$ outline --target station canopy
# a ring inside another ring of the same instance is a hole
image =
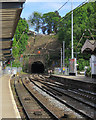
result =
[[[21,14],[23,7],[23,2],[24,4],[25,0],[0,0],[0,60],[8,60],[12,58],[12,41],[13,43],[12,39],[14,35],[18,22],[20,18],[20,14]]]
[[[86,52],[92,54],[96,54],[96,40],[89,40],[87,39],[84,44],[81,50],[82,53]]]

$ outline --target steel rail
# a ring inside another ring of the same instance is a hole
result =
[[[18,99],[20,103],[23,108],[23,110],[26,116],[27,120],[30,120],[30,117],[26,110],[26,109],[23,104],[22,101],[18,95],[18,93],[16,87],[16,80],[14,80],[14,86],[16,94],[18,97]]]
[[[83,101],[85,100],[82,101],[82,100],[78,98],[68,94],[68,92],[70,93],[72,92],[68,91],[60,90],[62,91],[58,90],[61,88],[57,89],[54,85],[54,88],[52,85],[44,84],[47,86],[52,89],[65,95],[73,99],[78,101],[91,107],[96,109],[96,108],[95,104],[92,104],[88,102]],[[75,94],[77,95],[76,92]],[[80,94],[79,96],[81,96]]]
[[[64,104],[78,113],[84,117],[85,117],[91,120],[94,120],[94,118],[92,118],[92,117],[87,115],[81,111],[77,109],[73,106],[65,102],[60,98],[56,96],[50,92],[45,89],[43,89],[43,88],[39,86],[34,82],[30,79],[31,82],[39,88],[50,95],[51,96],[53,97],[59,101]]]
[[[22,83],[25,88],[36,101],[49,113],[50,113],[55,120],[60,120],[57,116],[44,105],[36,96],[32,94],[32,93],[24,83],[22,80]]]
[[[50,84],[46,82],[43,80],[41,82],[41,78],[40,81],[36,80],[39,82],[45,85],[58,92],[60,92],[65,95],[72,98],[73,99],[78,101],[91,107],[96,108],[96,107],[93,102],[93,104],[92,104],[84,100],[83,102],[81,99],[80,99],[72,96],[66,93],[67,92],[73,93],[71,92],[66,90],[65,92],[61,92],[64,90],[61,88],[60,88],[61,84],[59,87],[56,83],[56,86],[55,85],[54,87],[55,83]],[[56,87],[61,89],[62,89],[62,91],[58,91],[60,90],[53,88]],[[82,94],[72,93],[78,95],[82,97]],[[83,93],[83,97],[86,97],[86,99],[88,99],[88,95],[87,97],[85,96],[84,95]],[[70,90],[72,91],[71,88]],[[42,82],[43,81],[45,82]],[[50,82],[50,81],[49,80],[49,82]],[[63,87],[64,87],[64,86],[63,85]],[[85,92],[85,94],[86,94],[86,93]],[[95,97],[94,98],[95,100]],[[90,100],[89,99],[89,101],[90,101]],[[53,84],[54,84],[54,85],[53,85]]]
[[[44,84],[48,85],[47,84],[53,87],[53,86],[61,89],[64,89],[65,86],[67,90],[68,88],[68,86],[60,85],[62,84],[54,83],[52,82],[47,79],[47,81],[42,80],[41,82],[41,78],[39,82],[43,84]],[[81,97],[83,95],[84,97],[84,93],[87,97],[85,98],[88,98],[88,96],[92,98],[94,98],[95,101],[96,95],[95,93],[91,93],[87,91],[86,92],[82,89],[84,91],[80,91],[80,88],[79,90],[75,89],[74,88],[74,93],[75,91],[79,93]],[[71,92],[73,89],[70,89]],[[47,83],[44,83],[45,82]],[[80,94],[80,92],[81,92],[81,93]]]

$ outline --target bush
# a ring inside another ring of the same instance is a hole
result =
[[[85,76],[90,77],[91,77],[91,67],[89,67],[86,69]]]
[[[79,72],[80,71],[84,70],[85,65],[86,66],[89,66],[89,60],[80,59],[77,61],[78,67]]]

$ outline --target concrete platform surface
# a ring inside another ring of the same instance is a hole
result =
[[[10,84],[10,75],[2,75],[4,76],[0,77],[0,83],[2,83],[0,86],[1,89],[2,87],[2,92],[0,92],[0,100],[1,98],[0,102],[2,103],[2,106],[0,105],[2,108],[2,112],[1,110],[2,114],[2,118],[20,118],[20,116],[15,102],[14,99],[11,89]]]
[[[59,75],[52,74],[52,76],[62,77],[66,79],[77,80],[84,82],[92,83],[96,84],[96,79],[95,79],[88,77],[87,77],[83,75],[71,76]]]

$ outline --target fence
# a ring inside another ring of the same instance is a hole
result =
[[[3,71],[4,74],[16,74],[21,72],[22,71],[22,67],[17,67],[19,68],[15,67],[10,68],[12,67],[6,67]]]
[[[61,75],[69,75],[69,68],[66,68],[65,66],[64,71],[62,67],[62,70],[59,66],[58,68],[54,68],[54,74]]]

